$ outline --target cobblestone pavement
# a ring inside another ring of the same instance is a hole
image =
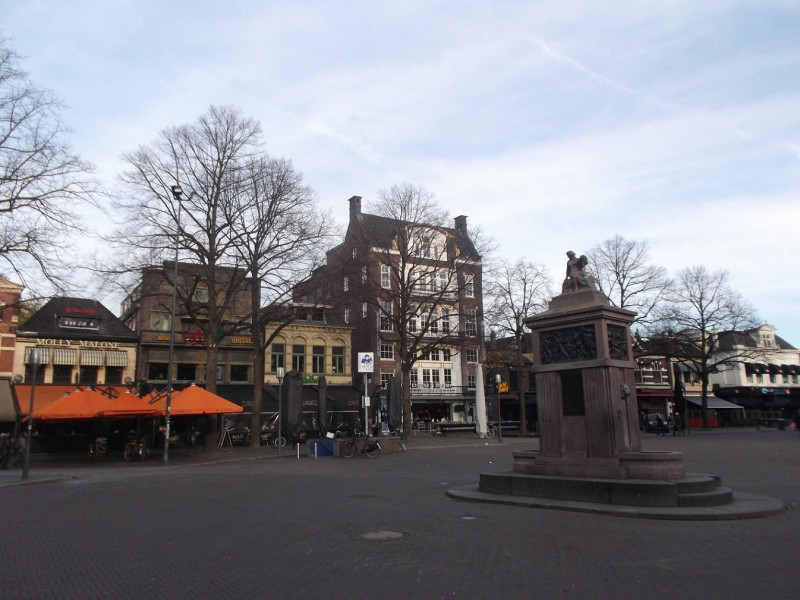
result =
[[[800,554],[800,435],[793,431],[733,430],[676,437],[643,436],[643,450],[683,450],[687,471],[718,474],[735,491],[779,498],[791,508],[778,516],[734,521],[656,521],[452,501],[444,495],[447,488],[476,482],[479,472],[510,471],[512,449],[536,446],[536,441],[505,437],[503,443],[457,436],[440,439],[426,436],[410,440],[408,453],[384,454],[376,459],[295,458],[293,452],[277,457],[274,448],[230,450],[210,453],[173,452],[168,467],[156,456],[147,463],[124,464],[119,456],[94,463],[83,457],[34,460],[28,484],[20,485],[20,469],[0,472],[0,598],[174,598],[394,598],[705,599],[794,598],[797,594],[796,559]]]

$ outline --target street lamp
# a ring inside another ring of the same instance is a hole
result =
[[[23,468],[22,475],[22,480],[28,480],[32,435],[32,427],[34,404],[35,387],[38,368],[40,364],[40,358],[39,349],[34,347],[30,351],[28,362],[31,368],[32,376],[27,427],[27,437],[25,447]]]
[[[502,443],[502,425],[501,420],[502,416],[501,411],[499,395],[500,395],[500,389],[501,377],[500,373],[495,373],[496,393],[497,404],[498,426],[498,443]]]
[[[276,442],[278,456],[281,452],[281,436],[282,392],[282,384],[284,377],[284,367],[276,367],[276,375],[278,382],[279,389],[278,422],[278,426]]]
[[[171,187],[173,198],[177,203],[176,236],[175,243],[175,254],[172,287],[172,300],[170,330],[170,339],[167,377],[168,381],[167,386],[167,393],[165,409],[165,432],[163,452],[163,463],[168,465],[169,455],[170,423],[171,405],[173,386],[174,353],[175,325],[177,294],[178,260],[179,247],[180,217],[182,189],[178,184]]]

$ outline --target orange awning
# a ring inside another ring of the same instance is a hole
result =
[[[244,411],[242,407],[193,384],[181,391],[173,391],[170,406],[170,412],[171,416],[236,413]],[[166,395],[162,393],[158,399],[151,405],[157,408],[162,416],[166,414]]]
[[[88,389],[73,392],[58,399],[46,406],[39,408],[34,404],[33,420],[57,420],[80,419],[91,419],[97,417],[98,413],[110,404],[110,399],[97,391]]]
[[[128,391],[115,398],[104,408],[98,413],[97,417],[108,418],[116,418],[140,416],[154,416],[158,414],[158,409],[154,406],[149,404],[143,399]]]

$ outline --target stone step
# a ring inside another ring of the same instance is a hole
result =
[[[683,479],[675,480],[679,494],[688,494],[710,492],[718,488],[721,484],[720,476],[714,475],[696,474],[688,473]]]
[[[695,493],[678,494],[678,503],[680,507],[724,506],[733,502],[733,494],[732,489],[720,486],[711,491]]]

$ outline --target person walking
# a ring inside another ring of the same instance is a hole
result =
[[[12,466],[15,468],[19,468],[23,467],[28,440],[27,439],[27,433],[22,431],[16,441],[15,448],[17,455],[15,460]]]
[[[0,469],[4,470],[8,469],[8,465],[13,445],[11,438],[5,431],[0,434]]]

